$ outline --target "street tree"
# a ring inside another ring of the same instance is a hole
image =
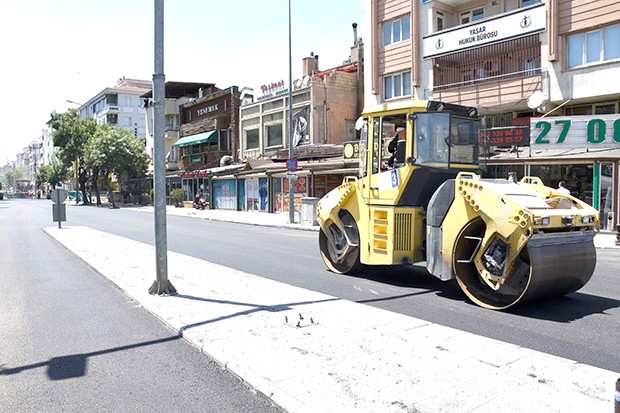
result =
[[[94,182],[97,182],[98,176],[102,175],[104,185],[113,208],[116,207],[109,179],[112,175],[116,175],[120,185],[120,180],[124,178],[142,177],[146,173],[149,162],[149,157],[144,151],[142,141],[134,137],[129,130],[119,127],[113,128],[106,124],[98,126],[96,133],[86,146],[85,155],[85,166],[93,171]],[[100,204],[97,186],[97,203]]]
[[[67,179],[68,171],[66,167],[59,158],[57,153],[55,152],[52,157],[50,164],[50,171],[47,182],[54,188],[58,186]]]
[[[51,167],[48,165],[41,165],[37,170],[35,176],[35,184],[37,189],[38,189],[45,183],[49,183],[51,172]]]
[[[88,180],[87,170],[84,166],[84,154],[86,146],[89,141],[94,135],[97,128],[97,124],[95,119],[91,117],[80,119],[76,109],[70,109],[66,112],[62,113],[51,113],[53,131],[52,134],[54,146],[59,148],[58,157],[62,164],[68,168],[72,167],[79,181],[79,188],[84,195],[83,200],[85,204],[89,203],[86,193],[86,183]],[[76,192],[76,203],[79,198]]]
[[[0,176],[0,180],[4,185],[8,187],[12,187],[16,190],[18,190],[17,185],[17,180],[26,180],[28,175],[26,166],[20,165],[21,166],[6,169],[4,173]]]

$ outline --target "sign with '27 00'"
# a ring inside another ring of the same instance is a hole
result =
[[[594,147],[603,149],[612,148],[620,148],[620,114],[579,116],[534,118],[530,118],[530,147],[541,149],[556,149],[560,147],[573,148],[589,148]]]

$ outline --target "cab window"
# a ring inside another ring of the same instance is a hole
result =
[[[404,165],[406,160],[406,148],[407,130],[406,132],[407,119],[406,114],[399,114],[395,115],[389,115],[374,120],[374,155],[373,174],[378,172],[400,167]]]

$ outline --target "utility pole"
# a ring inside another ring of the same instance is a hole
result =
[[[177,291],[168,279],[167,256],[167,239],[166,216],[165,187],[165,87],[164,62],[164,0],[154,0],[154,72],[153,76],[154,144],[154,214],[156,265],[156,279],[149,289],[149,294],[168,295],[175,295]]]
[[[292,45],[291,22],[291,0],[289,0],[289,34],[289,73],[288,108],[288,135],[289,159],[294,158],[293,143],[293,125],[292,102]],[[293,224],[295,222],[294,215],[295,217],[294,204],[294,179],[292,176],[289,180],[289,223]]]

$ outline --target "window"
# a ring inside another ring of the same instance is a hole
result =
[[[574,34],[567,37],[568,55],[567,66],[570,68],[592,63],[601,62],[620,58],[620,44],[617,40],[620,36],[620,23],[600,30],[595,30],[590,32]]]
[[[231,143],[230,130],[228,129],[221,129],[219,132],[219,150],[221,151],[225,151],[227,152],[231,150]]]
[[[436,14],[436,31],[440,31],[444,29],[444,13],[440,11],[437,11]]]
[[[411,94],[411,71],[401,73],[384,77],[384,99],[388,100],[389,99],[402,96],[407,96]]]
[[[246,130],[246,149],[258,149],[259,147],[259,128],[255,129]]]
[[[462,12],[459,15],[460,24],[466,24],[471,22],[474,21],[480,20],[484,18],[484,9],[482,8],[479,8],[475,9]]]
[[[386,46],[398,42],[408,40],[410,39],[410,17],[411,16],[407,15],[400,18],[394,20],[383,22],[383,45]]]
[[[615,114],[616,112],[615,108],[615,104],[605,104],[603,105],[595,105],[595,112],[597,115],[600,114]]]
[[[586,63],[596,62],[601,60],[601,31],[594,31],[586,34]]]
[[[278,146],[282,146],[283,142],[282,123],[266,126],[265,133],[266,131],[266,146],[269,147]]]
[[[128,107],[132,106],[132,97],[125,97],[124,100],[124,106],[130,106]]]
[[[566,110],[566,115],[591,115],[595,114],[599,115],[606,114],[614,114],[618,113],[617,108],[617,102],[610,102],[604,103],[594,104],[569,106]]]
[[[620,39],[620,25],[616,25],[605,28],[603,31],[604,39],[608,40],[604,42],[603,51],[603,60],[610,60],[620,58],[620,47],[618,43],[618,39]]]
[[[537,3],[539,1],[537,0],[521,0],[521,7],[525,7],[533,5]]]

